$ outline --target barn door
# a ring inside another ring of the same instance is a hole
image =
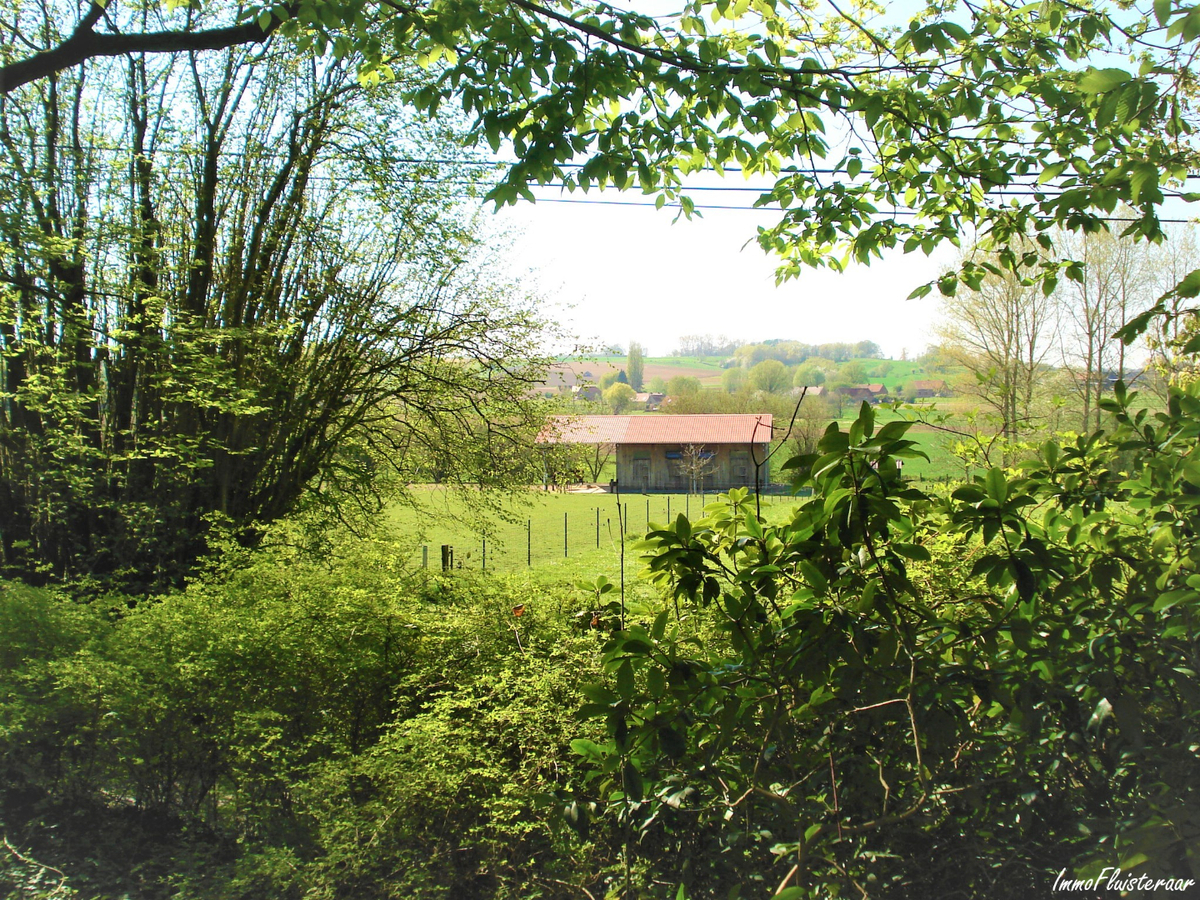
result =
[[[747,451],[736,451],[731,454],[730,460],[731,466],[731,482],[733,486],[747,486],[751,484],[750,458]]]
[[[650,473],[650,459],[634,459],[633,464],[634,488],[644,491],[649,491]]]

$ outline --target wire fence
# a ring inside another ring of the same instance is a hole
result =
[[[673,522],[680,512],[692,520],[702,515],[705,504],[714,500],[717,494],[648,494],[596,495],[595,504],[560,510],[539,510],[525,517],[523,521],[490,523],[485,531],[460,533],[440,541],[423,544],[417,550],[417,564],[430,570],[467,569],[490,571],[515,571],[606,550],[618,553],[623,526],[628,541],[642,537],[652,524],[662,525]],[[763,493],[760,501],[766,516],[770,507],[797,501],[795,496]]]

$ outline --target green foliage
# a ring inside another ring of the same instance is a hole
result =
[[[179,585],[202,553],[214,514],[230,522],[252,543],[260,526],[299,509],[322,509],[340,526],[393,488],[413,480],[507,482],[525,463],[511,447],[535,429],[526,387],[540,380],[541,319],[482,259],[482,234],[460,196],[477,177],[458,164],[461,139],[448,122],[420,123],[393,93],[361,91],[346,64],[315,68],[284,52],[230,53],[204,67],[172,56],[103,63],[4,99],[0,113],[0,271],[0,571],[32,580],[87,578],[146,592]],[[419,146],[439,163],[416,163],[402,148]],[[128,91],[89,92],[92,83],[127,84]]]
[[[867,377],[867,370],[863,363],[857,360],[851,360],[839,366],[836,374],[836,378],[843,382],[851,384],[860,384],[866,381]]]
[[[704,389],[698,378],[683,375],[672,377],[668,383],[667,393],[670,398],[679,398],[686,397],[698,394]]]
[[[379,541],[342,543],[325,566],[282,549],[243,554],[184,592],[129,608],[122,597],[83,605],[40,590],[5,584],[0,596],[0,766],[6,788],[0,796],[0,821],[18,846],[64,870],[67,886],[105,894],[154,895],[172,881],[196,896],[528,897],[526,886],[539,882],[562,895],[603,869],[605,860],[560,827],[557,796],[569,797],[577,778],[567,746],[579,729],[572,712],[580,679],[596,673],[596,631],[573,614],[592,602],[578,592],[519,580],[413,579],[399,566],[402,550]],[[139,865],[143,829],[160,831],[151,865]],[[5,861],[0,878],[33,878],[25,869]]]
[[[813,364],[806,364],[797,367],[793,377],[793,386],[799,387],[812,386],[818,386],[824,383],[826,379],[826,374],[822,369]]]
[[[628,354],[627,368],[628,372],[628,382],[635,391],[639,392],[643,391],[644,361],[643,348],[636,342],[631,342]]]
[[[726,392],[731,394],[736,393],[745,386],[747,375],[746,370],[740,367],[732,367],[723,372],[721,378],[721,383],[722,387]]]
[[[755,389],[768,393],[783,393],[792,387],[792,374],[784,364],[774,359],[767,359],[757,364],[749,370],[747,377],[750,385]]]
[[[611,408],[614,413],[619,414],[626,410],[636,397],[636,392],[629,384],[618,381],[604,390],[603,395],[604,402]]]
[[[1200,610],[1200,388],[1176,391],[1165,413],[1134,412],[1122,386],[1109,406],[1117,429],[1063,446],[1050,442],[1021,470],[992,469],[941,499],[900,483],[894,461],[918,454],[902,421],[877,425],[866,403],[847,432],[831,425],[816,452],[788,464],[815,493],[784,525],[766,524],[739,490],[697,522],[681,519],[646,536],[647,575],[679,604],[679,612],[616,634],[604,650],[605,681],[589,688],[584,714],[604,724],[608,741],[587,751],[607,810],[626,828],[631,884],[640,876],[683,886],[688,897],[717,897],[754,879],[789,896],[936,896],[957,890],[974,896],[1024,897],[1042,894],[1062,867],[1084,874],[1108,865],[1164,877],[1200,877],[1200,788],[1194,751],[1200,740],[1200,682],[1194,668]]]
[[[517,158],[487,196],[499,206],[533,198],[534,185],[563,184],[567,189],[636,188],[690,217],[695,208],[684,181],[692,172],[739,170],[771,181],[755,205],[774,210],[776,219],[757,232],[760,246],[782,257],[778,278],[793,278],[805,267],[867,263],[892,249],[928,254],[968,232],[990,235],[999,247],[1030,233],[1049,248],[1054,225],[1082,234],[1104,230],[1122,203],[1132,210],[1123,231],[1154,241],[1163,236],[1158,211],[1173,183],[1182,183],[1196,162],[1190,64],[1200,35],[1200,16],[1187,0],[1158,0],[1149,11],[1114,1],[1080,6],[1055,0],[1039,5],[932,3],[909,11],[900,25],[867,2],[826,10],[801,2],[690,0],[675,15],[658,16],[575,0],[548,7],[486,0],[473,6],[306,0],[291,5],[251,4],[234,28],[216,28],[192,6],[165,3],[163,28],[148,31],[137,4],[107,4],[103,23],[121,34],[96,32],[101,13],[18,6],[17,30],[32,37],[4,53],[0,82],[7,93],[130,45],[148,53],[262,42],[277,34],[294,42],[288,51],[353,61],[364,86],[396,80],[410,58],[434,75],[432,82],[405,84],[407,97],[431,118],[452,103],[467,112],[479,141],[510,148]],[[977,285],[988,264],[968,261],[935,284],[945,296]],[[1052,283],[1060,268],[1014,252],[1000,266]],[[1196,296],[1200,278],[1184,274],[1174,296]],[[1176,199],[1189,204],[1200,195],[1178,191]]]

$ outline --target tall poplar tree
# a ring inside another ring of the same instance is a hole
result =
[[[639,343],[631,341],[628,354],[626,371],[628,382],[635,391],[642,392],[644,377],[644,366],[643,349]]]

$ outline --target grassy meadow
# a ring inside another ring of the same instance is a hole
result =
[[[463,495],[433,486],[416,494],[420,508],[396,504],[386,513],[389,522],[409,549],[408,563],[416,569],[427,558],[429,571],[441,569],[441,544],[453,545],[455,567],[477,571],[516,572],[532,568],[548,575],[561,575],[565,578],[619,575],[621,522],[626,516],[626,572],[631,575],[639,566],[631,545],[645,533],[649,525],[664,524],[682,512],[694,519],[701,515],[704,505],[715,502],[717,494],[624,494],[619,497],[624,509],[619,515],[616,495],[604,493],[577,493],[533,490],[513,493],[502,505],[498,515],[483,516],[474,511]],[[783,521],[795,507],[797,498],[781,494],[762,495],[763,515],[771,522]]]

